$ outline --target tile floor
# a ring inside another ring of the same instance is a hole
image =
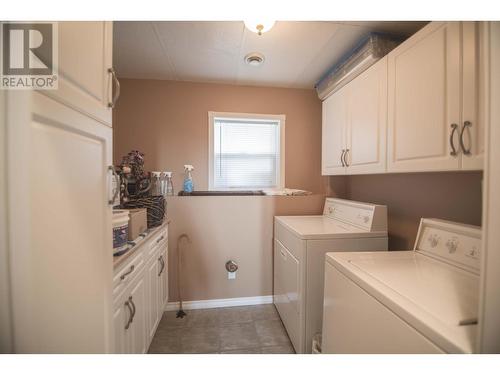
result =
[[[262,305],[196,310],[186,311],[188,315],[181,319],[177,319],[175,311],[164,313],[149,349],[149,353],[164,353],[177,354],[188,353],[207,354],[211,353],[234,354],[286,354],[295,353],[277,312],[273,304]]]

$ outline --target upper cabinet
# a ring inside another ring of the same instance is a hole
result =
[[[385,172],[387,93],[387,58],[383,58],[364,72],[358,77],[326,99],[323,103],[322,169],[323,175],[353,174]]]
[[[375,173],[384,172],[386,168],[387,91],[387,58],[383,58],[358,77],[348,85],[348,109],[349,117],[347,130],[345,162],[348,174]]]
[[[388,103],[388,146],[387,171],[394,172],[446,171],[465,169],[482,169],[482,125],[478,121],[479,87],[479,23],[433,22],[417,33],[389,54],[388,75],[389,88]]]
[[[486,115],[488,112],[488,83],[490,79],[487,75],[489,62],[488,47],[489,43],[488,22],[462,22],[462,29],[463,55],[462,113],[462,126],[460,139],[461,143],[462,159],[462,169],[469,169],[471,170],[483,168],[485,123],[487,119]]]
[[[343,158],[345,153],[345,137],[347,122],[347,98],[343,90],[340,90],[333,94],[324,101],[322,107],[322,175],[328,175],[345,174],[345,166]]]
[[[116,86],[117,82],[112,69],[112,22],[58,22],[59,75],[58,90],[47,90],[43,92],[64,104],[110,126],[112,122],[112,107],[114,103],[113,92],[113,85],[115,85],[115,94],[119,93],[119,86]]]
[[[487,22],[432,22],[389,53],[386,57],[378,62],[323,102],[323,130],[322,171],[323,175],[395,172],[451,171],[456,170],[481,170],[483,166],[485,116],[488,99],[487,85],[488,77]]]

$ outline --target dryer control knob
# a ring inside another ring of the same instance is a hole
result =
[[[439,241],[439,238],[435,234],[431,236],[428,239],[429,242],[431,247],[433,248],[436,247]]]
[[[453,239],[449,239],[446,243],[446,247],[448,248],[449,253],[455,253],[457,249],[458,243],[458,242],[457,238],[451,238]]]

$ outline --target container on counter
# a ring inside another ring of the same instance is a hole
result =
[[[166,171],[162,173],[165,177],[165,190],[163,195],[169,196],[173,196],[174,195],[174,191],[172,177],[172,172]]]
[[[161,172],[160,172],[155,171],[151,172],[151,184],[150,195],[153,196],[159,196],[163,195],[162,192],[162,181]]]
[[[128,232],[129,214],[129,210],[113,210],[113,217],[112,221],[113,227],[113,254],[118,255],[124,252],[128,247],[127,240],[128,242]]]
[[[139,236],[141,234],[147,231],[147,208],[138,208],[136,209],[129,209],[130,213],[130,218],[128,232],[128,240],[132,241],[136,240]]]

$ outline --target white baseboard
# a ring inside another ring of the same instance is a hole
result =
[[[252,305],[269,304],[273,302],[273,295],[267,296],[258,296],[237,298],[221,299],[206,300],[192,301],[187,301],[183,302],[183,309],[187,310],[204,309],[224,307],[244,306],[248,305]],[[179,307],[179,302],[168,302],[165,308],[165,311],[176,311]]]

